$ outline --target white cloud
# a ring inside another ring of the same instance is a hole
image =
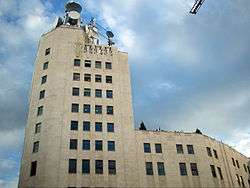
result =
[[[13,179],[9,181],[0,179],[0,187],[3,188],[17,188],[18,186],[18,177],[14,178]]]

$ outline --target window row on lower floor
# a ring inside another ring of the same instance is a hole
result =
[[[89,121],[83,121],[83,126],[82,130],[87,132],[90,131],[91,127],[91,122]],[[78,129],[79,122],[74,120],[72,120],[70,124],[70,130],[77,131]],[[101,122],[96,122],[94,123],[95,125],[95,131],[98,132],[103,132],[103,123]],[[109,132],[114,132],[114,123],[107,123],[106,126],[106,131]]]
[[[74,113],[78,113],[80,110],[79,111],[80,105],[76,103],[72,103],[71,108],[71,112]],[[103,106],[101,105],[96,105],[94,106],[95,108],[95,114],[102,114],[103,112]],[[91,105],[89,104],[84,104],[83,107],[83,113],[91,113]],[[114,113],[114,111],[113,106],[106,106],[106,114],[109,115],[113,115]]]
[[[78,140],[76,139],[70,139],[69,148],[71,150],[77,150],[78,148]],[[82,140],[82,150],[90,150],[91,148],[91,141],[89,140]],[[103,141],[101,140],[95,140],[95,150],[98,151],[102,151],[103,149]],[[115,151],[115,141],[107,141],[107,151]]]

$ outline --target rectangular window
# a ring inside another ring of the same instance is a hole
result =
[[[164,176],[165,174],[165,170],[164,163],[162,162],[157,162],[158,175],[160,176]]]
[[[183,145],[181,144],[176,144],[177,155],[178,154],[183,154],[184,153],[183,149]]]
[[[112,63],[110,62],[105,62],[105,68],[108,69],[112,69]]]
[[[248,172],[250,175],[250,166],[247,166]]]
[[[45,51],[45,56],[49,55],[50,53],[51,48],[47,48]]]
[[[194,154],[194,150],[193,145],[187,145],[187,148],[188,154]]]
[[[100,75],[95,75],[95,82],[101,83],[102,81],[102,76]]]
[[[91,106],[88,104],[84,104],[83,108],[83,112],[86,113],[90,113],[91,111]]]
[[[71,111],[73,113],[78,113],[79,111],[79,104],[73,103],[72,102]]]
[[[109,174],[115,175],[116,173],[116,161],[114,160],[108,160],[108,168]]]
[[[41,123],[37,123],[35,126],[35,134],[42,132],[41,131]]]
[[[236,174],[237,181],[239,186],[241,186],[241,184],[240,179],[238,174]]]
[[[95,163],[95,173],[98,174],[103,174],[103,160],[96,160]]]
[[[221,179],[222,181],[223,179],[223,177],[222,172],[220,167],[217,167],[219,174],[219,175]]]
[[[44,97],[45,99],[45,90],[41,90],[43,91],[40,91],[39,96],[39,100],[43,99]]]
[[[41,116],[43,113],[43,106],[39,106],[37,110],[37,116]]]
[[[233,166],[236,166],[234,158],[232,158],[232,162]]]
[[[213,149],[214,156],[217,160],[218,159],[218,155],[216,150]]]
[[[80,89],[75,87],[73,87],[72,90],[72,96],[79,96],[80,94]]]
[[[109,115],[113,115],[113,106],[107,106],[107,114]]]
[[[107,123],[107,132],[114,132],[114,123]]]
[[[89,88],[84,88],[84,96],[90,97],[91,95],[91,89]]]
[[[37,161],[35,161],[31,162],[30,176],[36,176],[37,166]]]
[[[35,142],[33,144],[33,153],[37,153],[39,149],[39,141]]]
[[[102,114],[102,105],[95,105],[95,114]]]
[[[95,131],[98,132],[102,132],[102,122],[95,122]]]
[[[90,150],[90,140],[83,140],[82,147],[83,150]]]
[[[179,163],[180,173],[181,176],[186,176],[187,174],[187,172],[186,163]]]
[[[77,171],[77,159],[69,159],[69,164],[68,173],[76,173]]]
[[[47,81],[47,75],[43,76],[42,75],[41,84],[45,84]]]
[[[211,171],[213,177],[217,177],[215,169],[215,166],[214,165],[210,165]]]
[[[84,81],[89,82],[91,82],[91,74],[84,74]]]
[[[190,163],[190,167],[192,175],[194,176],[198,176],[199,175],[197,165],[197,163]]]
[[[246,164],[243,164],[243,166],[246,173],[247,171],[247,169]]]
[[[236,160],[236,164],[238,168],[240,168],[238,160]]]
[[[101,61],[95,61],[95,68],[101,69],[102,67]]]
[[[245,186],[244,180],[242,176],[240,176],[242,187],[246,187]]]
[[[153,175],[153,166],[152,162],[147,162],[145,163],[146,167],[146,175]]]
[[[76,130],[77,132],[78,128],[78,121],[71,121],[70,130]]]
[[[88,159],[83,159],[82,162],[82,173],[85,174],[89,174],[90,172],[90,160]]]
[[[106,83],[112,83],[112,76],[106,76]]]
[[[111,90],[106,90],[106,98],[113,98],[113,91]]]
[[[100,89],[96,89],[95,92],[95,97],[100,98],[102,98],[102,90]]]
[[[115,151],[115,141],[108,141],[108,151]]]
[[[69,149],[72,150],[77,150],[77,142],[78,144],[77,139],[70,139],[70,144]]]
[[[44,70],[48,69],[49,63],[50,62],[45,62],[43,65],[43,70]]]
[[[74,66],[75,66],[79,67],[81,64],[81,60],[79,59],[74,59]]]
[[[76,81],[80,81],[80,73],[73,73],[73,80]]]
[[[85,67],[89,67],[90,69],[91,65],[91,61],[89,60],[85,60]]]
[[[209,157],[213,157],[212,156],[211,148],[210,147],[206,147],[207,153]]]
[[[151,153],[151,150],[150,143],[144,143],[144,153]]]
[[[96,140],[95,143],[95,150],[98,151],[102,151],[103,150],[102,147],[103,149],[103,144],[102,140]]]
[[[162,148],[161,144],[155,144],[155,152],[158,153],[162,153]]]
[[[90,131],[90,122],[88,121],[83,121],[83,131]]]

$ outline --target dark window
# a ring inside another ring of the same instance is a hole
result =
[[[250,175],[250,166],[247,166],[248,172]]]
[[[71,112],[76,113],[80,112],[79,111],[79,104],[73,103],[72,102],[71,111]]]
[[[33,153],[37,153],[39,149],[39,141],[35,142],[34,141],[33,148]]]
[[[96,89],[95,92],[95,97],[100,98],[102,98],[102,90],[98,89]]]
[[[112,76],[106,76],[106,83],[112,83]]]
[[[219,174],[219,175],[222,181],[223,177],[222,172],[220,167],[217,167]]]
[[[114,160],[108,160],[108,168],[109,174],[115,175],[116,173],[116,161]]]
[[[45,62],[43,65],[43,70],[49,69],[48,68],[49,62]]]
[[[107,123],[107,132],[114,132],[114,123]]]
[[[102,122],[96,122],[95,125],[95,131],[98,132],[102,132]]]
[[[112,115],[113,115],[113,106],[107,106],[107,114]]]
[[[245,187],[245,184],[242,176],[240,176],[242,187]]]
[[[162,153],[162,149],[161,144],[155,144],[155,152],[158,153]]]
[[[102,81],[102,76],[100,75],[95,75],[95,82],[97,82],[101,83]]]
[[[70,139],[70,144],[69,149],[73,150],[77,150],[77,142],[78,144],[77,139]]]
[[[108,151],[115,151],[115,141],[108,141]]]
[[[31,162],[30,176],[36,176],[37,166],[37,161],[35,161]]]
[[[178,154],[183,154],[184,153],[182,144],[176,144],[177,155]]]
[[[91,82],[91,74],[84,74],[84,81],[89,82]]]
[[[95,114],[102,114],[102,106],[100,105],[95,105]]]
[[[83,121],[83,131],[90,131],[90,122],[88,121]]]
[[[240,179],[238,174],[236,174],[237,181],[239,185],[240,187],[241,185]]]
[[[41,84],[42,84],[46,83],[47,79],[47,75],[43,76],[41,80]]]
[[[105,62],[105,68],[108,69],[112,69],[112,63],[110,62]]]
[[[84,104],[83,108],[83,112],[86,113],[90,113],[91,111],[91,106],[88,104]]]
[[[68,173],[76,173],[77,171],[77,160],[75,159],[69,159],[69,164]]]
[[[144,153],[151,153],[151,150],[150,143],[144,143]]]
[[[194,154],[194,150],[193,145],[187,145],[187,148],[188,154]]]
[[[210,165],[211,171],[213,177],[217,177],[215,169],[215,166],[214,165]]]
[[[102,67],[101,61],[95,61],[95,68],[101,69]]]
[[[236,164],[238,168],[240,168],[238,160],[236,160]]]
[[[82,173],[85,174],[89,174],[90,172],[90,160],[88,159],[83,159],[82,162]]]
[[[179,163],[180,173],[181,176],[186,176],[187,174],[187,172],[186,163]]]
[[[96,140],[95,143],[95,150],[100,151],[102,151],[102,147],[103,149],[102,145],[102,143],[103,145],[102,140]]]
[[[80,89],[75,87],[73,87],[72,90],[72,95],[75,96],[79,96],[80,94]]]
[[[90,97],[91,95],[91,89],[89,88],[84,88],[84,96]]]
[[[248,179],[248,182],[250,188],[250,179]]]
[[[144,163],[146,164],[146,175],[153,175],[153,166],[152,162],[148,162]]]
[[[35,134],[42,132],[41,131],[41,123],[37,123],[35,126]]]
[[[39,106],[41,107],[38,107],[37,112],[37,116],[41,116],[43,113],[43,106]]]
[[[78,121],[71,121],[70,131],[71,130],[78,130]]]
[[[89,60],[85,60],[85,67],[91,67],[91,61]]]
[[[101,160],[96,160],[95,163],[95,173],[98,174],[103,174],[103,161]]]
[[[81,60],[79,59],[74,59],[74,66],[80,66],[81,62]]]
[[[158,175],[162,176],[165,175],[165,170],[164,163],[162,162],[157,162]]]
[[[106,90],[106,98],[113,98],[113,91],[111,90]]]
[[[208,156],[212,157],[211,147],[210,149],[210,147],[206,147],[207,152]]]
[[[51,48],[47,48],[45,51],[45,56],[49,55],[50,53]]]
[[[233,166],[236,166],[234,158],[232,158],[232,162]]]
[[[40,99],[46,98],[45,97],[45,90],[41,90],[43,91],[40,91],[39,98]]]
[[[82,149],[85,150],[90,150],[90,140],[83,140]]]
[[[218,159],[218,155],[216,150],[213,149],[214,156],[217,160]]]
[[[243,166],[246,173],[247,171],[247,169],[246,164],[243,164]]]
[[[73,73],[73,80],[76,81],[80,81],[80,73]]]
[[[192,175],[194,176],[198,176],[199,175],[197,165],[196,163],[190,163],[190,167]]]

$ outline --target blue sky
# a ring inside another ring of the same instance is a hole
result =
[[[205,133],[232,146],[246,155],[250,157],[250,39],[249,35],[250,25],[250,0],[206,0],[204,5],[196,16],[188,14],[194,0],[160,0],[156,1],[142,0],[88,0],[79,2],[84,6],[82,15],[87,21],[93,14],[104,27],[112,28],[116,36],[117,47],[129,53],[129,62],[131,71],[135,127],[143,120],[149,129],[180,130],[192,132],[198,127]],[[63,16],[65,1],[57,0],[0,0],[0,102],[0,187],[16,187],[28,104],[28,97],[37,45],[40,35],[52,28],[56,16]]]

